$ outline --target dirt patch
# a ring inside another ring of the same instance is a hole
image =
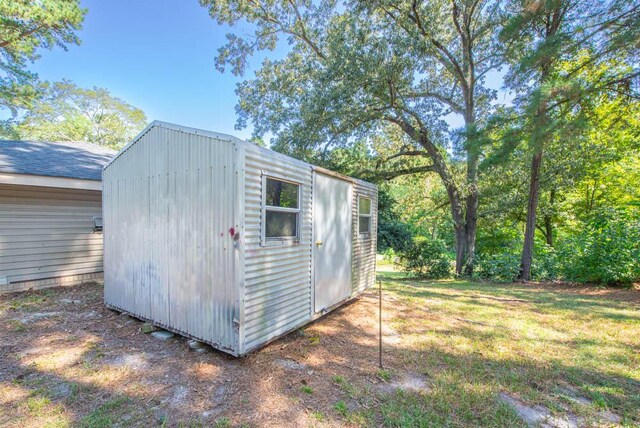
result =
[[[350,412],[363,410],[362,405],[333,380],[341,375],[354,388],[373,387],[377,369],[377,303],[375,294],[368,294],[357,302],[337,310],[299,332],[295,332],[244,358],[234,358],[194,341],[176,335],[169,340],[161,340],[141,331],[142,321],[108,309],[103,305],[102,286],[89,284],[76,287],[0,296],[0,394],[3,410],[0,414],[0,425],[25,427],[59,424],[109,425],[119,423],[132,426],[209,424],[261,426],[344,426],[346,416],[336,410],[336,403],[343,401]],[[384,362],[393,368],[395,358],[388,345]],[[389,341],[397,343],[399,339],[393,329],[385,328]]]
[[[287,358],[279,358],[275,360],[274,359],[274,364],[278,366],[286,369],[295,370],[303,370],[307,368],[308,366]]]
[[[529,405],[520,400],[505,393],[500,393],[499,399],[513,408],[521,419],[527,423],[530,427],[553,428],[578,428],[578,421],[576,415],[571,415],[563,417],[559,417],[553,416],[551,412],[547,407],[540,405]]]
[[[504,393],[499,393],[499,400],[511,406],[522,420],[532,427],[549,428],[576,428],[586,426],[618,425],[622,420],[618,415],[606,410],[599,410],[590,418],[583,416],[579,416],[568,410],[561,415],[554,415],[549,408],[542,405],[532,405],[526,403],[514,396]],[[573,389],[563,388],[564,395],[572,402],[581,406],[591,406],[592,402],[588,398],[579,396]]]
[[[475,320],[472,313],[460,313],[457,319],[447,315],[443,307],[447,299],[430,296],[415,304],[385,293],[383,338],[385,371],[378,370],[378,294],[373,291],[344,307],[244,358],[237,359],[177,335],[169,340],[160,340],[141,331],[142,321],[105,308],[100,285],[85,285],[77,287],[0,296],[0,426],[27,428],[46,425],[125,426],[163,425],[168,426],[314,426],[403,425],[401,418],[414,411],[402,407],[405,394],[395,394],[401,389],[419,402],[431,401],[430,395],[442,394],[442,383],[437,382],[438,371],[449,371],[448,364],[459,361],[472,365],[479,354],[470,357],[472,351],[442,356],[431,352],[437,343],[416,345],[411,338],[414,331],[447,329],[440,341],[456,336],[450,333],[459,323],[466,330],[489,330],[494,327]],[[580,426],[580,419],[571,413],[572,405],[559,416],[543,406],[529,405],[515,396],[504,395],[500,401],[513,407],[521,418],[532,423],[557,423],[549,426]],[[482,411],[495,411],[497,391],[491,389],[488,376],[482,378],[491,408],[477,406]],[[617,415],[602,416],[610,424],[620,423]],[[389,402],[401,395],[398,409],[394,409]],[[576,392],[576,405],[588,406]],[[387,418],[396,418],[389,422],[381,410],[385,405]],[[454,399],[445,391],[446,401]],[[488,361],[493,368],[501,363]]]
[[[378,388],[380,392],[387,394],[393,394],[399,389],[410,392],[419,393],[425,393],[431,390],[427,377],[421,374],[407,371],[404,371],[394,377],[393,381],[381,383]]]

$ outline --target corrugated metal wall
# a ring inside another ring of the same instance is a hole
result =
[[[310,320],[312,316],[311,303],[312,177],[311,165],[247,143],[245,155],[245,260],[244,285],[245,289],[244,340],[244,353]],[[302,184],[301,209],[301,240],[297,244],[274,246],[261,246],[261,240],[262,174],[278,176]]]
[[[0,185],[0,277],[7,277],[7,283],[103,272],[102,233],[93,233],[93,216],[101,216],[101,192],[97,191],[64,189],[8,185]]]
[[[375,279],[376,256],[377,234],[377,215],[378,211],[377,194],[377,187],[370,183],[359,180],[354,180],[354,195],[352,208],[353,212],[353,225],[352,229],[353,239],[353,273],[352,277],[353,285],[353,293],[357,294],[374,285]],[[371,233],[366,235],[360,235],[359,231],[358,216],[358,197],[363,197],[370,198],[372,202],[371,207]]]
[[[312,300],[312,209],[313,171],[311,165],[251,144],[204,131],[182,129],[174,125],[158,123],[107,167],[103,176],[105,241],[105,301],[111,305],[179,332],[202,339],[234,354],[244,354],[313,319]],[[295,243],[262,243],[262,187],[264,175],[285,179],[301,184],[300,241]],[[374,185],[356,180],[354,184],[353,217],[353,295],[374,283],[377,218],[377,190]],[[372,232],[367,236],[358,235],[357,195],[369,197],[372,201]],[[235,243],[232,232],[240,232],[239,240]]]
[[[178,332],[199,338],[234,353],[238,352],[238,338],[234,320],[239,311],[239,291],[234,273],[236,257],[232,232],[239,229],[240,222],[235,216],[237,196],[237,147],[231,142],[160,126],[153,126],[134,144],[130,146],[106,168],[103,175],[105,248],[105,301],[110,305],[148,319]]]

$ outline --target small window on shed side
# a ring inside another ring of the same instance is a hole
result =
[[[300,185],[295,183],[270,177],[265,177],[264,184],[265,193],[264,198],[264,237],[267,241],[290,240],[299,238],[300,195]]]
[[[359,234],[369,234],[371,230],[371,199],[363,197],[359,197],[358,204],[359,230]]]

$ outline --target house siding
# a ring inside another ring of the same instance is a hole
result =
[[[97,191],[48,188],[29,186],[6,185],[2,184],[0,188],[0,282],[6,284],[0,286],[0,292],[60,285],[70,283],[65,278],[72,277],[78,279],[96,279],[103,270],[103,240],[102,233],[93,231],[93,216],[101,217],[101,192]]]

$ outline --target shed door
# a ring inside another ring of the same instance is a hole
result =
[[[351,295],[352,287],[351,278],[352,236],[352,186],[350,182],[318,173],[314,173],[314,182],[313,202],[314,210],[313,220],[314,240],[314,292],[315,312],[319,312],[343,300]]]

